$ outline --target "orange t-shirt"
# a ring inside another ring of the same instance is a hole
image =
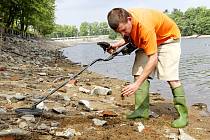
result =
[[[177,39],[181,37],[180,31],[176,24],[173,20],[163,13],[159,11],[150,9],[146,9],[136,8],[134,9],[129,9],[128,11],[132,16],[131,23],[132,21],[132,29],[130,35],[131,39],[132,39],[134,44],[139,48],[142,48],[147,55],[149,55],[153,54],[157,52],[157,46],[158,46],[162,43],[171,38],[173,39]]]

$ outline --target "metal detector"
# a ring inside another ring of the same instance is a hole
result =
[[[43,101],[45,100],[51,95],[55,92],[57,91],[68,83],[69,81],[74,79],[84,71],[95,63],[101,61],[107,61],[111,60],[120,53],[122,53],[124,55],[129,54],[133,51],[137,49],[137,48],[134,47],[132,50],[131,47],[130,43],[127,43],[127,44],[119,48],[113,53],[106,58],[104,59],[100,58],[93,61],[85,67],[79,72],[73,76],[69,79],[65,81],[60,85],[56,88],[49,92],[50,93],[39,101],[33,104],[32,107],[28,108],[19,108],[15,109],[15,112],[19,115],[33,115],[38,116],[42,114],[43,112],[43,110],[42,109],[38,109],[37,106],[39,104]],[[111,47],[109,43],[105,42],[98,42],[97,45],[99,45],[106,51]],[[129,50],[130,52],[127,51]]]

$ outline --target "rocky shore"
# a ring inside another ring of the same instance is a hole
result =
[[[134,120],[128,120],[124,117],[134,109],[134,96],[123,99],[120,96],[121,89],[127,82],[120,80],[102,76],[92,72],[86,71],[53,94],[43,102],[36,106],[43,110],[43,114],[39,116],[29,115],[19,115],[15,113],[15,109],[21,107],[30,107],[36,102],[46,96],[49,92],[80,71],[82,66],[74,64],[65,58],[57,49],[65,46],[62,44],[40,40],[25,40],[14,37],[5,37],[1,42],[0,51],[0,140],[12,140],[16,139],[21,140],[61,140],[65,139],[86,140],[111,140],[146,139],[150,140],[157,139],[171,139],[178,140],[195,139],[206,140],[210,138],[210,116],[206,105],[201,103],[197,104],[189,108],[189,125],[182,129],[175,129],[170,127],[170,123],[177,115],[171,100],[166,100],[157,93],[150,93],[150,120],[144,120],[140,119]]]

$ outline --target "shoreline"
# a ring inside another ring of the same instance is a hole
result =
[[[186,39],[190,39],[203,38],[210,38],[210,35],[194,35],[190,36],[183,36],[180,38]]]
[[[87,39],[81,38],[69,39],[68,41],[67,39],[63,40],[49,40],[45,41],[48,42],[48,43],[53,45],[51,46],[56,46],[55,49],[59,49],[64,48],[75,46],[81,44],[96,43],[100,41],[110,42],[114,42],[118,41],[118,39],[114,40],[110,39],[106,36],[102,37],[101,35],[100,37],[88,38]],[[181,39],[195,39],[206,38],[210,38],[210,35],[193,35],[191,36],[182,36]]]

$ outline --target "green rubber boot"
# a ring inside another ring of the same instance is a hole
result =
[[[135,111],[129,115],[127,115],[127,119],[131,119],[142,118],[148,119],[149,117],[149,86],[150,84],[148,80],[145,80],[144,82],[139,88],[136,92],[135,95]]]
[[[174,104],[177,111],[179,115],[179,118],[172,122],[171,126],[175,128],[181,128],[185,127],[188,123],[188,112],[187,108],[184,94],[184,90],[182,86],[180,86],[174,89],[172,89],[172,91],[174,98]]]

